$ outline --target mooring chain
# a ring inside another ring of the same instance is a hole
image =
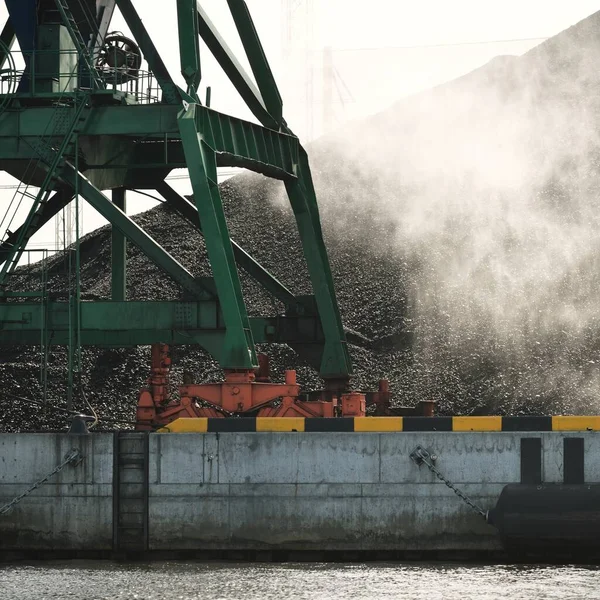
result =
[[[431,455],[427,450],[420,446],[417,446],[414,451],[410,454],[410,458],[419,466],[424,463],[431,472],[469,506],[482,517],[487,520],[487,511],[484,510],[476,504],[465,494],[455,486],[446,478],[442,474],[435,466],[432,461],[436,460],[435,455]]]
[[[36,489],[42,485],[55,475],[57,474],[68,465],[72,464],[77,465],[84,459],[78,449],[73,449],[68,453],[66,454],[63,461],[49,473],[44,477],[36,482],[24,492],[5,505],[0,508],[0,516],[8,512],[8,511]]]

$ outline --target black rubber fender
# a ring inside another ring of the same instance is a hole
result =
[[[581,484],[575,485],[553,484],[526,485],[522,484],[509,484],[503,488],[496,505],[488,514],[488,523],[497,528],[505,545],[515,547],[552,547],[600,548],[600,484]]]

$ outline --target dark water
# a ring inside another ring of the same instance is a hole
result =
[[[570,566],[484,566],[436,564],[256,564],[161,563],[120,565],[109,563],[80,561],[65,563],[0,566],[0,600],[38,599],[43,600],[99,600],[120,599],[143,600],[313,600],[328,599],[351,600],[399,598],[410,600],[462,600],[470,598],[513,600],[600,598],[600,569]]]

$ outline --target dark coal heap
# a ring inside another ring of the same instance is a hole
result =
[[[271,201],[282,185],[263,178],[242,176],[223,184],[220,188],[233,239],[248,250],[286,285],[300,293],[309,293],[311,289],[291,209]],[[334,226],[328,238],[341,303],[347,324],[387,343],[390,335],[402,330],[405,299],[401,293],[383,301],[381,292],[389,286],[401,287],[400,273],[395,273],[395,259],[382,252],[374,265],[367,239],[358,242],[338,238]],[[84,375],[82,384],[86,398],[103,417],[133,420],[137,393],[149,375],[149,347],[115,350],[83,349]],[[57,428],[68,418],[52,409],[42,416],[33,416],[39,408],[21,400],[41,398],[42,392],[39,382],[39,350],[12,348],[2,354],[3,399],[0,418],[4,430]],[[165,204],[135,217],[136,222],[196,275],[209,274],[203,239],[192,226]],[[84,299],[105,299],[110,297],[110,227],[104,227],[83,238],[81,243],[82,285]],[[147,260],[137,248],[130,245],[128,249],[128,299],[177,299],[181,293],[178,286]],[[406,352],[400,350],[379,355],[356,347],[353,354],[357,367],[355,386],[362,388],[375,387],[379,378],[389,373],[406,371],[406,359],[396,358]],[[219,381],[223,375],[217,363],[202,350],[192,347],[174,347],[173,352],[173,385],[181,383],[184,370],[192,373],[198,382]],[[274,378],[282,380],[284,368],[296,368],[300,382],[309,389],[320,386],[318,375],[284,345],[269,346],[261,349],[269,352]],[[57,348],[51,354],[47,396],[52,405],[64,406],[67,356],[65,349]],[[250,315],[277,314],[283,308],[241,271],[242,284]],[[64,257],[51,258],[49,289],[52,294],[67,290]],[[34,287],[40,276],[39,265],[19,269],[14,285]],[[80,407],[89,413],[81,399]]]
[[[396,403],[410,406],[424,399],[436,399],[441,414],[597,413],[600,385],[599,307],[596,298],[600,258],[600,197],[599,190],[600,57],[599,12],[521,57],[500,57],[464,77],[401,102],[382,113],[319,140],[309,149],[325,235],[344,324],[378,342],[373,348],[351,347],[357,389],[375,388],[379,378],[389,378]],[[279,183],[250,174],[232,179],[220,187],[232,237],[297,294],[311,292],[293,218]],[[84,349],[82,387],[89,402],[105,418],[132,421],[138,392],[148,376],[150,356],[148,347],[118,350]],[[11,348],[0,353],[0,431],[63,429],[68,419],[62,412],[29,403],[42,397],[39,381],[39,350]],[[165,204],[136,217],[136,221],[195,274],[209,274],[202,237]],[[83,238],[81,252],[84,300],[110,297],[110,228],[104,227]],[[128,246],[128,299],[177,299],[181,291],[136,249]],[[220,368],[204,351],[191,347],[173,348],[173,387],[180,383],[184,369],[199,382],[220,380]],[[318,375],[285,346],[268,346],[274,377],[281,378],[285,368],[297,368],[300,382],[308,389],[319,386]],[[55,347],[50,358],[47,395],[52,405],[65,405],[66,349]],[[241,272],[243,288],[250,314],[274,314],[282,308]],[[50,291],[66,290],[63,257],[51,260]],[[40,268],[36,265],[18,270],[15,286],[34,286]],[[89,413],[80,393],[78,407]],[[102,420],[100,427],[114,427],[115,423]]]

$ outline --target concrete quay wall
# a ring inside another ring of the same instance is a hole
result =
[[[0,551],[59,550],[115,551],[117,525],[126,517],[128,498],[116,503],[116,495],[123,494],[125,484],[116,485],[116,480],[136,482],[136,502],[144,504],[138,517],[143,540],[130,548],[142,551],[253,550],[344,551],[493,551],[501,548],[498,533],[424,466],[417,466],[409,457],[418,444],[437,456],[436,467],[458,488],[484,509],[492,509],[504,485],[520,482],[536,470],[536,454],[524,458],[522,438],[537,440],[538,472],[543,483],[563,482],[565,438],[583,439],[585,483],[600,483],[600,436],[594,432],[419,432],[375,433],[340,432],[300,433],[293,432],[142,434],[147,447],[143,478],[139,479],[140,464],[129,469],[127,461],[120,463],[114,433],[101,433],[84,436],[64,434],[0,434],[0,507],[57,466],[71,448],[77,448],[86,457],[80,466],[68,466],[0,518]]]
[[[54,469],[72,449],[77,448],[85,458],[79,466],[68,466],[18,503],[7,513],[0,515],[0,550],[48,549],[53,550],[110,550],[112,546],[113,490],[113,438],[111,434],[76,436],[65,434],[0,434],[0,506],[4,505]]]

